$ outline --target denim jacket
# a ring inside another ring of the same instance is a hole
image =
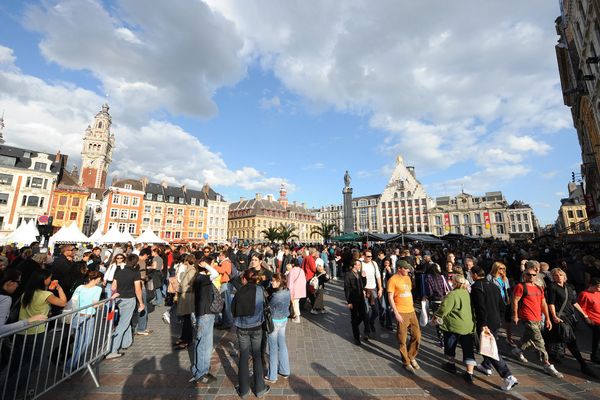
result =
[[[256,294],[254,314],[250,316],[238,317],[234,317],[234,325],[238,328],[245,329],[249,329],[256,328],[262,325],[264,318],[263,310],[264,298],[264,290],[262,286],[256,284]]]
[[[273,320],[280,320],[285,319],[290,316],[289,309],[291,299],[289,290],[284,288],[277,291],[273,293],[269,303],[270,305],[272,317]]]

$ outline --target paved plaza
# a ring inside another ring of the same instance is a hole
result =
[[[401,366],[394,333],[378,329],[373,340],[359,348],[353,344],[349,316],[343,300],[343,287],[339,281],[328,284],[327,306],[329,311],[326,315],[306,315],[301,324],[289,323],[287,329],[292,375],[289,380],[278,379],[267,398],[272,399],[392,399],[428,397],[437,399],[462,398],[567,399],[600,397],[600,384],[586,379],[580,372],[574,359],[568,357],[556,368],[566,375],[561,381],[544,374],[533,353],[527,353],[530,363],[526,367],[509,358],[509,365],[520,384],[507,394],[499,389],[501,381],[496,373],[489,378],[476,373],[475,386],[468,386],[459,375],[451,376],[440,368],[443,358],[442,351],[435,345],[433,328],[428,327],[424,330],[422,347],[418,359],[422,368],[414,375],[408,374]],[[90,376],[82,373],[47,394],[44,399],[147,399],[238,399],[234,388],[237,383],[237,357],[234,332],[215,331],[215,350],[213,354],[211,371],[219,380],[210,386],[197,387],[189,383],[190,354],[185,351],[172,352],[171,343],[178,334],[161,321],[162,306],[150,314],[151,337],[136,336],[134,344],[121,359],[102,361],[99,368],[101,387],[96,389]],[[589,331],[585,328],[578,331],[585,350],[589,351]],[[600,373],[600,368],[594,366],[595,371]],[[583,357],[590,357],[587,351]]]

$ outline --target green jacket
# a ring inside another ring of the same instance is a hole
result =
[[[474,327],[473,316],[471,307],[470,296],[467,290],[461,288],[449,292],[443,300],[439,308],[435,314],[436,317],[440,317],[443,321],[439,328],[444,331],[461,335],[465,335],[474,332]]]

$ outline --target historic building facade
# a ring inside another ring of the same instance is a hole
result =
[[[15,230],[23,221],[27,222],[32,219],[38,221],[39,217],[43,216],[47,217],[50,213],[53,193],[57,183],[61,180],[67,161],[67,156],[57,153],[56,155],[25,149],[0,144],[0,232],[9,233]],[[3,134],[4,123],[2,118],[0,122],[0,137],[4,143]]]
[[[583,194],[582,186],[570,181],[568,188],[569,195],[567,198],[561,199],[561,205],[558,212],[558,217],[555,224],[555,228],[558,235],[572,235],[591,231]]]
[[[237,202],[229,204],[229,225],[228,232],[230,240],[247,241],[265,241],[262,231],[270,228],[277,228],[282,225],[295,227],[294,234],[299,235],[297,241],[304,242],[313,242],[319,240],[309,234],[319,225],[315,215],[304,205],[294,202],[290,204],[287,199],[286,190],[282,186],[279,199],[275,200],[271,194],[264,197],[260,194],[256,194],[255,198],[248,200],[242,198]]]
[[[509,225],[509,235],[511,239],[516,240],[534,239],[539,228],[539,224],[533,212],[533,209],[526,203],[516,200],[507,207],[506,214]]]
[[[50,214],[52,218],[52,224],[53,232],[57,231],[62,227],[70,224],[75,223],[80,230],[83,228],[86,211],[87,202],[89,195],[88,190],[78,184],[78,180],[77,171],[71,172],[64,171],[62,177],[53,193]]]
[[[144,187],[141,180],[127,179],[114,181],[103,194],[102,210],[103,214],[100,223],[100,229],[104,234],[115,225],[121,232],[127,232],[134,236],[141,234],[144,192]]]
[[[454,197],[445,196],[436,198],[434,207],[429,210],[429,224],[432,228],[432,233],[439,236],[451,233],[483,238],[492,237],[503,240],[507,240],[529,234],[533,236],[536,222],[535,217],[530,207],[520,202],[516,202],[509,206],[501,191],[486,192],[484,196],[474,196],[464,192]],[[514,233],[512,229],[513,223],[515,227]],[[521,226],[519,231],[519,222]]]
[[[379,200],[380,228],[379,233],[404,233],[408,232],[417,233],[430,231],[428,216],[428,212],[432,205],[432,200],[428,196],[422,184],[417,180],[414,167],[405,165],[402,157],[398,156],[396,160],[396,166]]]
[[[600,136],[599,132],[600,110],[600,55],[600,5],[598,1],[588,0],[564,0],[560,2],[561,8],[561,14],[556,20],[556,28],[559,39],[556,50],[564,104],[570,108],[574,126],[577,132],[582,156],[582,163],[579,171],[585,192],[584,199],[587,206],[587,213],[590,218],[596,214],[600,198]]]
[[[354,225],[354,232],[369,232],[376,233],[380,232],[380,199],[381,195],[377,194],[368,196],[352,197],[352,213]]]
[[[320,208],[312,210],[315,215],[318,222],[323,223],[335,225],[340,233],[343,232],[344,228],[343,223],[344,225],[343,206],[341,205],[333,205],[324,206]]]

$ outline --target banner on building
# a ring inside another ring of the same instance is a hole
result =
[[[484,212],[484,215],[485,229],[490,229],[491,225],[490,215],[489,212]]]
[[[586,194],[585,196],[585,200],[587,217],[589,218],[593,218],[596,214],[597,211],[596,208],[595,200],[592,194]]]
[[[444,229],[446,232],[450,232],[450,217],[448,213],[444,214]]]

